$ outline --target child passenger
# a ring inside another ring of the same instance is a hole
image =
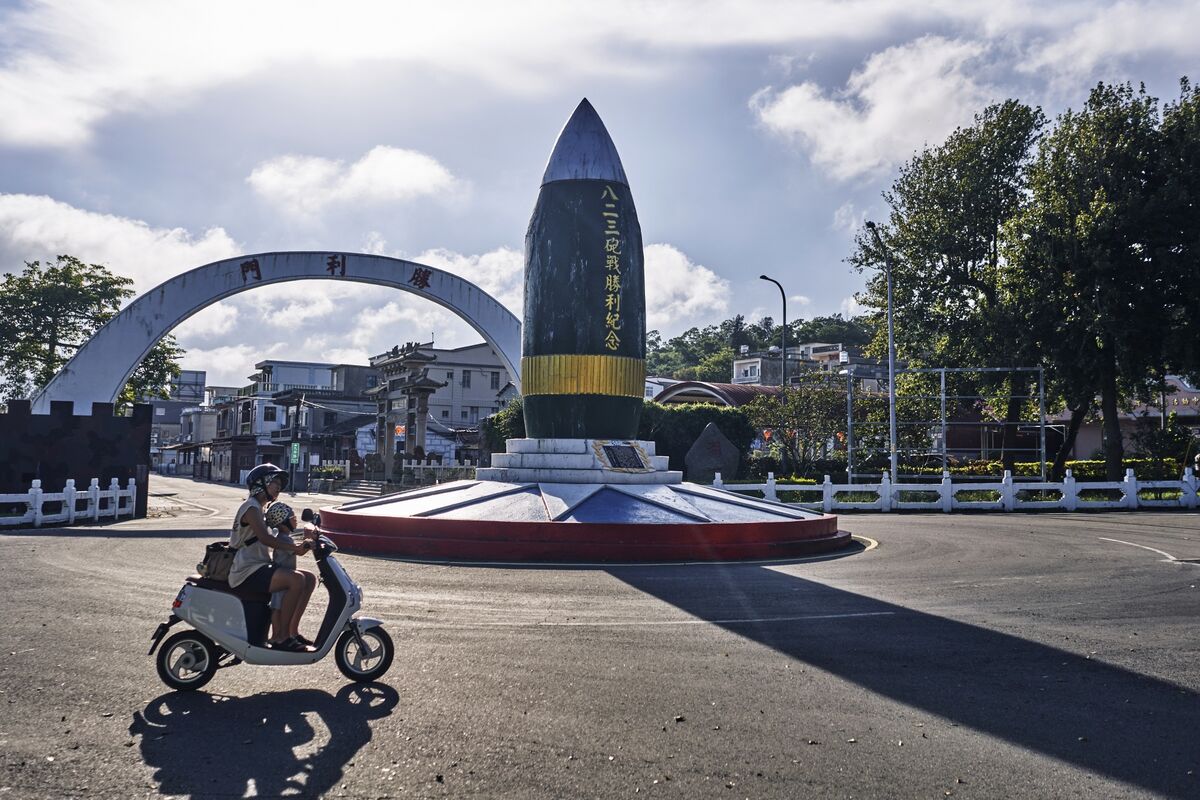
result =
[[[277,500],[269,508],[265,516],[266,523],[275,535],[292,544],[302,545],[305,540],[313,541],[315,529],[311,525],[305,524],[302,541],[297,541],[298,521],[294,509]],[[282,611],[286,591],[274,591],[271,596],[270,606],[272,610],[271,624],[272,628],[271,641],[277,643],[292,638],[305,647],[313,647],[313,642],[299,633],[298,623],[293,631],[289,632]],[[272,550],[272,562],[282,570],[297,570],[296,551],[280,547]],[[303,613],[316,582],[314,574],[302,570],[307,591],[296,607],[294,619],[298,622]]]

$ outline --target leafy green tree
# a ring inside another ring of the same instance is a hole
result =
[[[880,227],[881,238],[891,257],[895,338],[898,358],[915,366],[1027,366],[1036,360],[1023,320],[1029,308],[1013,291],[1002,245],[1008,221],[1019,211],[1026,193],[1026,174],[1032,151],[1045,122],[1041,111],[1010,100],[986,108],[969,127],[958,129],[943,143],[923,150],[902,168],[892,188],[883,195],[890,209],[888,222]],[[886,358],[887,255],[866,229],[856,236],[856,250],[848,260],[856,269],[877,268],[860,300],[875,311],[874,339],[868,352]],[[955,375],[949,391],[959,394],[995,394],[1010,397],[1005,408],[1006,438],[1012,441],[1021,412],[1020,395],[1029,395],[1029,373]],[[1016,460],[1006,440],[1006,463]]]
[[[762,351],[781,343],[782,328],[770,317],[765,317],[753,324],[747,324],[742,314],[713,325],[692,328],[665,342],[658,331],[650,331],[647,336],[647,374],[679,379],[727,383],[731,380],[732,362],[743,345],[754,351]],[[838,315],[790,322],[788,334],[789,347],[799,343],[816,341],[862,345],[871,340],[873,328],[866,316],[847,320]]]
[[[770,429],[772,442],[777,442],[784,453],[784,466],[804,477],[812,473],[814,464],[828,455],[830,443],[846,429],[846,394],[844,382],[823,373],[809,372],[798,375],[794,383],[779,394],[759,396],[743,407],[753,426],[759,430]]]
[[[1161,262],[1172,283],[1171,293],[1175,299],[1169,339],[1165,348],[1168,361],[1163,368],[1200,379],[1200,338],[1196,332],[1200,306],[1200,87],[1194,86],[1185,78],[1182,82],[1179,100],[1165,104],[1162,115],[1159,178],[1156,208],[1151,220],[1159,225],[1155,258]]]
[[[1118,410],[1130,394],[1148,396],[1154,388],[1153,376],[1166,362],[1171,320],[1177,317],[1176,283],[1165,260],[1154,256],[1166,245],[1161,220],[1159,113],[1157,100],[1127,85],[1094,87],[1081,111],[1061,114],[1053,131],[1042,139],[1029,175],[1030,199],[1014,221],[1010,239],[1013,262],[1017,269],[1013,284],[1036,313],[1027,314],[1024,321],[1075,416],[1084,414],[1098,393],[1105,436],[1106,473],[1111,480],[1122,475],[1123,445]]]
[[[0,285],[0,393],[5,400],[30,396],[46,384],[90,337],[120,309],[122,302],[134,294],[131,280],[114,274],[101,265],[87,264],[70,255],[59,255],[54,264],[43,265],[40,261],[27,262],[23,272],[6,274]],[[171,380],[179,375],[178,359],[184,354],[171,336],[167,336],[154,347],[135,371],[119,396],[122,402],[132,402],[135,398],[166,395]]]

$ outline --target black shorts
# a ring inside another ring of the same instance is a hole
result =
[[[269,564],[261,567],[245,579],[237,588],[250,592],[265,593],[269,593],[272,577],[279,566],[275,564]]]

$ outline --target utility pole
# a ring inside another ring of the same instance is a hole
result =
[[[895,384],[895,354],[893,312],[893,286],[891,254],[884,244],[874,222],[868,220],[865,225],[871,232],[884,257],[887,289],[888,366],[890,457],[890,478],[893,484],[897,481],[898,465]]]

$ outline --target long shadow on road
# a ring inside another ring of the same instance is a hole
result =
[[[387,716],[399,701],[398,692],[385,684],[347,685],[336,694],[310,689],[264,693],[244,698],[195,693],[167,693],[151,701],[142,712],[135,712],[129,731],[132,737],[139,737],[143,761],[154,770],[162,794],[201,797],[244,797],[251,790],[258,797],[276,797],[289,793],[310,797],[323,796],[341,780],[346,766],[372,737],[370,722]],[[325,738],[313,724],[318,719],[328,731],[328,740],[318,745],[318,738]],[[297,757],[296,748],[310,753]]]
[[[1200,777],[1186,773],[1200,770],[1197,727],[1200,722],[1200,699],[1195,691],[1035,642],[836,589],[760,565],[725,565],[666,568],[624,567],[607,569],[614,577],[689,614],[812,665],[874,693],[1068,763],[1172,797],[1200,796]],[[841,614],[856,615],[853,626],[829,617]]]

